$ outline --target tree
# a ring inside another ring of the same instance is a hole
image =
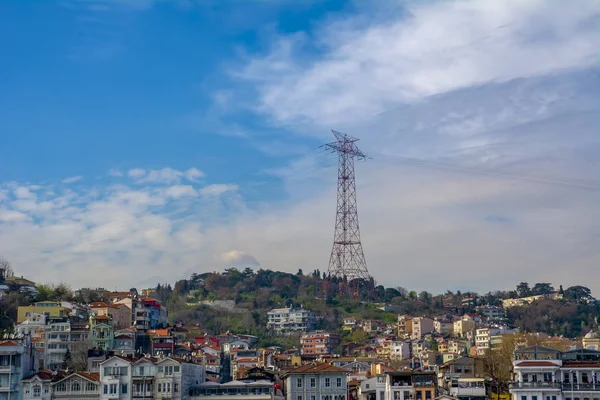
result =
[[[429,292],[425,291],[423,291],[419,293],[419,300],[427,304],[431,304],[432,300],[432,296]]]
[[[70,352],[70,356],[71,360],[68,366],[70,370],[77,371],[86,371],[88,367],[88,351],[90,347],[90,342],[87,340],[83,341],[79,341],[72,344],[72,351]]]
[[[536,283],[531,290],[532,295],[548,295],[554,292],[554,287],[549,283]]]
[[[522,282],[518,284],[516,288],[517,293],[520,298],[531,296],[531,291],[527,282]]]
[[[408,294],[408,298],[412,300],[416,300],[417,298],[417,293],[414,291],[410,291]]]
[[[70,350],[69,351],[68,347],[64,357],[62,365],[62,369],[65,370],[66,370],[71,367],[72,363],[72,358]]]
[[[298,269],[298,272],[295,274],[298,276],[303,276],[303,272],[302,269]]]
[[[0,257],[0,279],[14,276],[14,271],[10,263],[6,258]]]
[[[589,288],[581,286],[573,286],[564,290],[564,297],[569,300],[576,302],[586,302],[590,301],[595,300],[592,296]]]

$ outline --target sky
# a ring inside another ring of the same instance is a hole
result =
[[[513,289],[521,281],[588,286],[599,296],[600,234],[600,0],[579,0],[576,7],[561,0],[429,0],[425,1],[257,0],[87,0],[27,1],[0,2],[0,224],[0,255],[9,260],[18,274],[40,283],[67,283],[75,287],[143,288],[229,267],[308,272],[327,269],[333,238],[336,201],[337,158],[318,147],[333,140],[331,128],[359,138],[358,146],[372,158],[356,165],[359,219],[367,267],[378,283],[421,291]]]

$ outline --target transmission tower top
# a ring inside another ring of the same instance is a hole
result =
[[[325,147],[338,154],[338,166],[337,205],[334,240],[327,274],[350,281],[361,279],[368,282],[372,278],[368,272],[360,237],[357,207],[354,163],[355,159],[363,160],[368,157],[354,144],[360,139],[332,130],[337,141],[324,145]]]

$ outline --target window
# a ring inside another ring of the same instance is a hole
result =
[[[312,377],[310,379],[310,387],[312,388],[316,387],[316,378]]]
[[[80,383],[76,381],[71,384],[71,391],[76,392],[80,391],[81,389]]]
[[[104,394],[108,394],[108,385],[104,385],[103,388],[103,392]]]
[[[86,385],[86,391],[95,391],[96,389],[96,385],[94,383],[90,382],[89,381]]]
[[[110,384],[110,394],[117,394],[118,392],[117,388],[117,384]]]
[[[66,384],[65,382],[61,382],[56,385],[56,391],[59,392],[66,392]]]
[[[121,387],[121,394],[127,394],[128,392],[128,385],[126,384],[122,384]]]
[[[176,373],[180,372],[180,367],[178,366],[174,366],[173,369],[174,372]]]
[[[33,387],[33,397],[41,397],[41,387],[38,385],[37,385]]]
[[[302,395],[298,395],[297,398],[297,400],[303,400],[303,396]]]
[[[342,378],[338,378],[337,377],[336,382],[337,387],[342,387]]]
[[[315,395],[311,395],[310,398],[310,400],[316,400],[316,396]]]
[[[537,396],[532,396],[532,400],[537,400]]]
[[[297,387],[300,388],[302,387],[302,378],[297,378]]]
[[[325,387],[331,387],[331,379],[327,377],[326,379],[325,377]]]
[[[171,385],[170,383],[166,383],[166,387],[165,392],[171,392]]]
[[[160,392],[162,392],[162,385],[159,383],[157,387],[157,391]]]
[[[385,398],[385,391],[380,391],[380,395],[379,398],[380,400],[384,400]]]
[[[552,382],[552,373],[544,373],[543,376],[543,381],[546,382]]]
[[[173,383],[173,392],[178,393],[176,392],[180,392],[179,391],[178,383]],[[179,368],[178,366],[177,368]]]

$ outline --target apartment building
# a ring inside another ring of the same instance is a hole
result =
[[[474,334],[475,328],[475,321],[468,316],[465,316],[454,322],[453,332],[456,337],[471,339],[472,335]]]
[[[476,329],[475,340],[476,350],[478,356],[483,356],[488,349],[493,349],[497,348],[501,345],[502,341],[502,336],[508,334],[513,334],[518,331],[515,329],[509,329],[505,327],[484,327]]]
[[[100,350],[105,350],[105,351],[113,349],[114,345],[114,332],[111,319],[106,315],[98,315],[92,314],[90,317],[89,331],[90,345],[93,348]]]
[[[281,376],[285,381],[285,394],[286,400],[347,400],[348,395],[347,378],[349,371],[345,369],[328,364],[318,364],[316,365],[305,365],[286,372]]]
[[[95,302],[90,305],[90,309],[93,314],[97,316],[104,316],[109,317],[112,324],[115,330],[125,329],[131,326],[131,310],[126,304],[112,304],[105,302]]]
[[[398,322],[397,320],[398,328],[398,334],[399,336],[412,335],[413,328],[412,317],[405,315],[398,315]]]
[[[412,319],[412,329],[411,338],[414,339],[419,340],[426,334],[434,332],[434,323],[433,319],[426,317],[416,317]]]
[[[26,377],[31,375],[38,370],[39,366],[35,351],[31,343],[31,338],[27,336],[7,340],[0,340],[0,400],[22,399],[22,391],[21,380]]]
[[[25,321],[29,317],[33,314],[42,314],[48,317],[68,317],[70,310],[62,306],[60,302],[46,301],[35,303],[29,306],[18,306],[17,322],[19,324]]]
[[[329,354],[333,353],[334,349],[340,344],[340,337],[338,334],[320,331],[304,334],[300,337],[301,354],[307,356],[316,356]]]
[[[284,400],[281,390],[275,388],[272,382],[268,380],[248,381],[239,381],[235,380],[224,384],[220,384],[212,382],[208,382],[200,384],[190,389],[190,400],[228,400],[232,399],[247,400]]]
[[[316,316],[312,311],[302,308],[297,309],[291,307],[274,309],[268,312],[268,316],[267,329],[271,330],[278,334],[287,334],[297,332],[310,332],[315,329],[316,321]]]
[[[172,357],[168,357],[156,362],[157,372],[155,379],[155,389],[154,399],[186,400],[190,399],[190,390],[195,386],[205,382],[206,378],[206,374],[204,366],[197,364],[189,363]]]
[[[436,318],[434,321],[434,332],[436,332],[443,336],[449,336],[453,334],[453,326],[454,328],[453,320],[450,318],[442,317],[444,318]]]
[[[134,360],[118,356],[113,356],[106,360],[100,364],[100,400],[116,399],[123,400],[131,399],[132,383],[132,365]]]
[[[500,320],[505,318],[505,311],[503,307],[486,305],[481,306],[477,306],[476,309],[477,313],[491,320]]]
[[[57,370],[61,369],[68,349],[73,357],[84,351],[86,355],[89,345],[89,329],[83,324],[76,324],[71,322],[69,318],[49,318],[47,322],[44,338],[44,369]]]
[[[386,388],[385,392],[381,392],[377,399],[390,400],[432,400],[437,397],[437,380],[435,372],[388,372],[386,375]]]
[[[393,360],[402,360],[410,358],[411,352],[411,343],[403,341],[391,341],[390,346],[390,358]]]

